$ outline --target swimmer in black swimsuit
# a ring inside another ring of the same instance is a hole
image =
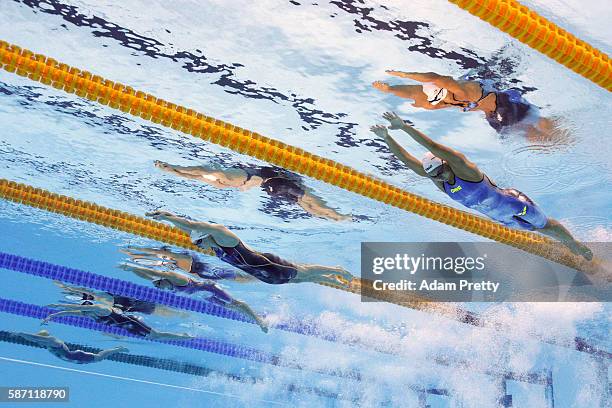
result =
[[[170,222],[178,228],[190,234],[194,244],[203,249],[212,249],[220,259],[246,272],[264,282],[271,284],[310,282],[338,285],[349,287],[353,277],[349,272],[340,267],[332,267],[317,265],[297,264],[284,260],[273,254],[258,252],[246,246],[239,237],[222,225],[192,221],[164,211],[155,211],[147,214],[154,219]]]
[[[165,332],[160,332],[148,326],[140,319],[135,316],[123,313],[120,309],[101,304],[95,304],[87,300],[83,304],[76,305],[72,304],[52,304],[47,306],[51,308],[64,309],[60,311],[50,314],[43,320],[41,324],[46,324],[55,317],[68,316],[80,316],[92,318],[98,322],[114,326],[123,328],[134,335],[148,338],[161,340],[188,339],[193,337],[187,334],[177,334]]]
[[[160,270],[138,265],[123,263],[120,268],[131,272],[142,278],[146,279],[152,282],[155,287],[165,290],[170,290],[187,294],[204,293],[208,295],[207,300],[233,310],[235,310],[244,315],[255,320],[263,332],[268,332],[268,326],[265,320],[259,316],[244,302],[235,299],[229,294],[219,287],[212,281],[197,281],[182,274],[177,272]]]
[[[517,90],[513,89],[501,91],[497,90],[487,82],[456,80],[449,76],[443,76],[433,73],[419,73],[387,70],[388,74],[402,78],[406,78],[422,83],[418,85],[397,85],[393,86],[381,81],[374,82],[373,86],[380,91],[393,94],[400,97],[414,100],[412,106],[432,110],[451,108],[456,108],[466,111],[483,111],[488,124],[499,133],[508,128],[524,131],[528,139],[533,142],[556,141],[567,138],[567,132],[559,127],[558,120],[552,120],[538,116],[536,107],[527,102]]]
[[[194,253],[186,251],[179,251],[173,250],[168,247],[154,248],[128,246],[128,247],[119,251],[130,256],[130,262],[140,265],[150,267],[158,267],[167,268],[171,270],[179,269],[187,273],[195,275],[203,279],[212,280],[231,280],[239,283],[252,282],[255,278],[236,269],[225,268],[210,264],[201,260],[201,257]]]
[[[175,166],[157,160],[154,165],[164,171],[186,178],[200,181],[221,189],[234,188],[245,191],[255,187],[260,187],[270,196],[294,204],[298,205],[311,215],[336,221],[351,220],[351,216],[341,214],[327,205],[322,199],[314,195],[312,191],[306,188],[299,177],[282,169],[268,166],[246,166],[242,168],[233,168],[223,169],[205,166]]]
[[[60,359],[77,364],[87,364],[101,361],[109,357],[114,354],[129,351],[124,347],[118,347],[101,351],[97,353],[86,352],[81,350],[70,350],[64,342],[52,336],[45,330],[41,330],[37,334],[21,333],[17,333],[17,335],[27,340],[35,343],[43,347]]]
[[[45,348],[55,356],[65,361],[77,364],[85,364],[99,362],[115,354],[129,351],[124,347],[118,347],[101,351],[97,353],[86,352],[81,350],[70,350],[64,342],[52,336],[45,330],[40,330],[37,334],[17,333],[17,335],[27,340],[35,343]]]
[[[182,313],[174,309],[170,308],[151,302],[113,294],[108,292],[103,292],[93,291],[86,288],[79,287],[75,287],[56,281],[55,284],[59,286],[66,295],[67,299],[78,301],[82,304],[85,302],[95,302],[119,309],[123,312],[149,314],[154,314],[162,316],[179,316],[186,317],[187,313]]]

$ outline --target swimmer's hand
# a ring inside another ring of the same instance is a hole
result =
[[[173,217],[173,214],[167,211],[159,210],[154,211],[146,212],[145,215],[153,219],[158,220],[163,220],[169,217]]]
[[[379,137],[385,140],[390,136],[386,127],[387,126],[381,125],[375,125],[370,128],[371,131]]]
[[[389,129],[393,129],[392,130],[405,128],[408,124],[402,119],[394,112],[386,112],[383,114],[383,118],[389,121],[390,125]]]

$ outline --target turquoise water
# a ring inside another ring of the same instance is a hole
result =
[[[368,130],[385,110],[396,110],[426,133],[464,152],[501,185],[515,186],[536,200],[549,215],[563,221],[583,241],[611,241],[612,222],[607,186],[612,178],[608,132],[611,116],[610,94],[445,2],[418,0],[408,9],[399,2],[231,2],[142,2],[138,1],[4,2],[0,5],[0,38],[82,68],[349,165],[440,202],[451,201],[407,171]],[[361,303],[360,297],[309,284],[271,286],[259,283],[222,282],[223,287],[274,322],[294,318],[310,320],[354,345],[335,343],[272,329],[266,336],[254,326],[192,313],[143,317],[154,328],[247,345],[299,362],[304,369],[282,368],[224,356],[131,339],[120,339],[51,322],[49,332],[65,341],[106,348],[122,345],[135,353],[195,363],[245,378],[240,382],[218,373],[202,378],[106,361],[86,366],[72,366],[41,350],[0,342],[0,356],[23,362],[0,361],[2,385],[70,386],[72,406],[268,406],[275,403],[304,406],[419,406],[416,387],[446,390],[450,396],[428,395],[431,407],[491,407],[499,396],[496,380],[483,372],[502,368],[521,373],[552,369],[556,407],[593,407],[602,403],[602,380],[597,375],[596,361],[585,354],[532,340],[529,331],[560,342],[577,336],[610,351],[610,304],[527,304],[471,305],[514,328],[506,333],[471,327],[443,318],[386,304]],[[361,241],[468,241],[481,239],[310,179],[303,183],[340,213],[354,215],[354,222],[334,222],[310,216],[297,206],[273,202],[260,190],[221,190],[161,172],[152,165],[155,159],[178,165],[234,165],[259,164],[254,160],[4,72],[0,72],[0,174],[6,178],[137,214],[160,208],[227,225],[252,246],[299,262],[341,265],[358,275]],[[548,117],[559,117],[566,136],[550,141],[530,141],[520,135],[499,135],[475,112],[417,110],[401,99],[376,92],[370,85],[373,80],[400,82],[385,76],[384,70],[433,71],[458,77],[482,65],[504,85],[518,87]],[[116,267],[126,257],[117,250],[128,245],[153,246],[157,243],[2,201],[0,207],[0,250],[139,283],[144,282]],[[52,282],[3,270],[3,297],[44,306],[64,299]],[[552,2],[534,5],[608,53],[610,49],[595,13],[590,25],[572,15],[575,3]],[[507,388],[517,407],[545,407],[543,386],[510,381]],[[41,328],[38,320],[0,314],[0,330],[34,332]],[[315,370],[359,370],[361,381],[320,374]],[[331,398],[304,392],[287,392],[288,386],[324,390],[336,395]],[[436,365],[439,356],[469,361],[468,367]],[[404,146],[420,155],[424,151],[407,140]],[[62,371],[61,366],[89,372]],[[257,376],[257,385],[245,380]],[[29,361],[55,367],[33,366]],[[396,354],[379,353],[381,347]]]

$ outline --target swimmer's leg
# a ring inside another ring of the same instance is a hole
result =
[[[548,221],[544,227],[536,229],[539,232],[558,240],[567,246],[574,254],[583,256],[586,259],[590,261],[593,257],[592,251],[584,244],[576,240],[566,228],[558,221],[549,218]]]
[[[151,328],[149,333],[147,337],[158,340],[186,340],[194,338],[194,337],[186,333],[181,334],[177,334],[168,332],[162,332]]]
[[[111,355],[123,352],[127,352],[129,351],[127,348],[123,347],[114,347],[116,348],[106,349],[108,350],[103,350],[94,355],[94,361],[97,362],[101,361],[111,356]]]
[[[238,312],[254,319],[264,333],[268,333],[268,325],[266,321],[261,317],[254,312],[249,305],[242,301],[234,300],[230,303],[225,305],[225,306]]]
[[[332,208],[326,205],[324,201],[318,197],[306,191],[298,200],[298,204],[308,213],[318,217],[330,219],[336,221],[341,221],[350,220],[351,216],[341,214]]]
[[[229,247],[237,246],[240,241],[239,237],[232,232],[223,225],[192,221],[186,218],[178,216],[166,211],[155,211],[153,212],[146,213],[147,216],[157,220],[170,222],[175,226],[191,235],[211,236],[218,245]]]

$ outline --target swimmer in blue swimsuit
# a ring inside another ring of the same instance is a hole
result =
[[[267,332],[268,328],[267,322],[263,318],[259,316],[244,302],[235,299],[212,281],[197,281],[178,272],[162,270],[157,269],[134,264],[123,263],[120,268],[131,272],[142,278],[146,279],[152,282],[154,286],[160,289],[188,294],[203,293],[207,295],[207,300],[230,309],[235,310],[249,318],[254,319],[260,327],[262,331]]]
[[[70,350],[64,342],[52,336],[45,330],[41,330],[37,334],[19,333],[16,334],[24,339],[37,344],[45,348],[55,356],[65,361],[77,364],[86,364],[99,362],[115,354],[129,351],[124,347],[119,347],[103,350],[97,353],[86,352],[81,350]]]
[[[145,324],[140,318],[123,312],[119,309],[111,306],[86,301],[81,304],[52,304],[47,307],[60,309],[60,311],[50,314],[43,320],[41,324],[46,324],[54,318],[64,316],[76,316],[89,317],[101,323],[122,328],[136,336],[162,340],[189,339],[193,337],[187,334],[177,334],[166,332],[161,332],[154,329]]]
[[[275,284],[310,282],[338,285],[348,287],[352,281],[353,277],[349,272],[340,267],[331,267],[318,265],[300,264],[290,262],[270,253],[264,253],[251,249],[242,242],[240,238],[223,225],[192,221],[164,211],[157,211],[146,214],[154,219],[170,222],[178,228],[190,234],[193,243],[203,249],[212,249],[220,259],[266,283]]]
[[[221,189],[235,188],[241,191],[246,191],[255,187],[259,187],[272,198],[280,199],[285,202],[298,205],[308,213],[314,216],[336,221],[350,220],[351,216],[341,214],[326,204],[322,199],[318,197],[304,185],[300,177],[280,168],[268,166],[244,166],[240,168],[217,168],[209,166],[182,166],[172,165],[156,160],[155,166],[164,171],[184,178],[197,180]]]
[[[390,129],[400,129],[406,132],[417,142],[429,150],[422,162],[410,154],[391,137],[386,127],[381,125],[374,126],[370,129],[385,141],[393,153],[413,171],[420,176],[427,177],[440,189],[456,201],[510,227],[539,232],[561,241],[574,253],[591,260],[593,255],[590,249],[573,238],[569,231],[557,221],[547,217],[537,205],[524,194],[514,189],[502,189],[495,185],[475,164],[471,162],[461,153],[434,141],[408,124],[394,113],[388,112],[383,115],[391,124]]]
[[[418,85],[392,85],[379,81],[374,82],[373,86],[380,91],[393,94],[400,97],[414,100],[412,106],[432,110],[451,108],[458,108],[465,112],[472,111],[480,111],[484,113],[488,124],[498,132],[502,132],[510,128],[524,131],[528,139],[534,142],[557,140],[567,137],[566,132],[560,128],[556,121],[538,116],[536,107],[525,100],[517,89],[497,90],[487,81],[476,81],[456,80],[452,77],[431,73],[404,72],[388,70],[388,74],[402,78],[406,78],[422,83]]]

